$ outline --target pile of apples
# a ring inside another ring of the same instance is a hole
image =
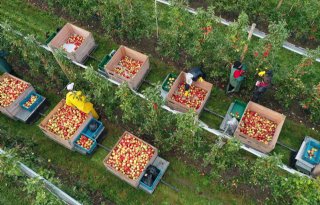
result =
[[[135,76],[139,70],[140,70],[143,63],[143,62],[136,60],[133,59],[127,56],[124,56],[120,61],[116,67],[115,67],[114,71],[118,74],[126,78],[127,79],[129,79]]]
[[[235,119],[240,119],[240,115],[239,112],[232,113],[232,111],[230,114],[231,116],[237,118]]]
[[[173,84],[176,79],[177,78],[171,77],[170,77],[165,85],[166,89],[170,90]]]
[[[31,96],[27,102],[22,105],[26,108],[28,108],[36,102],[38,98],[39,97],[35,95],[31,95]]]
[[[146,166],[155,153],[155,151],[152,147],[136,137],[129,133],[126,133],[121,139],[117,145],[115,146],[106,162],[110,166],[117,171],[125,175],[130,179],[135,180],[139,177],[146,167]]]
[[[240,132],[265,144],[268,144],[272,139],[274,135],[277,125],[276,123],[266,118],[261,116],[257,113],[253,111],[247,110],[246,110],[239,125],[240,127]]]
[[[87,114],[84,113],[77,109],[64,104],[61,108],[59,108],[55,114],[48,120],[48,122],[45,127],[48,130],[59,136],[61,138],[65,140],[71,139],[73,135],[81,125],[87,118]]]
[[[81,45],[83,42],[85,38],[84,37],[77,34],[72,34],[72,36],[71,34],[65,43],[66,44],[74,44],[75,46],[74,51],[78,49]]]
[[[29,86],[28,84],[17,79],[10,77],[5,77],[0,83],[0,107],[7,107],[19,97]]]
[[[313,147],[307,151],[309,159],[312,159],[315,155],[318,150],[317,148]]]
[[[80,138],[76,143],[82,147],[87,150],[90,150],[94,142],[93,140],[84,135],[81,135]]]
[[[207,94],[207,91],[201,88],[191,85],[189,90],[188,95],[185,95],[185,82],[181,82],[178,86],[178,88],[174,93],[171,98],[171,99],[175,100],[175,101],[187,106],[189,108],[199,109]]]

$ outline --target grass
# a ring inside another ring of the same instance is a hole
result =
[[[27,125],[19,122],[15,122],[2,115],[0,115],[0,125],[6,125],[6,129],[16,136],[22,136],[24,140],[31,140],[37,145],[32,148],[35,153],[45,159],[50,159],[53,164],[66,172],[66,175],[72,175],[80,177],[77,182],[64,187],[68,192],[77,194],[72,190],[74,185],[83,185],[91,190],[100,190],[106,198],[117,203],[123,204],[127,203],[136,204],[221,204],[238,204],[253,203],[252,201],[241,196],[217,189],[215,184],[210,180],[208,176],[202,176],[194,167],[187,165],[174,157],[167,158],[171,163],[164,179],[180,189],[180,193],[176,193],[164,185],[160,185],[152,196],[146,194],[139,190],[134,189],[127,184],[105,170],[102,161],[107,154],[103,149],[98,149],[92,157],[81,156],[77,153],[69,151],[45,137],[36,125]],[[68,21],[47,12],[43,12],[21,0],[3,1],[0,9],[1,15],[0,17],[1,21],[7,20],[12,25],[27,34],[35,34],[40,41],[45,42],[45,31],[54,31],[56,27],[63,25]],[[279,140],[297,149],[298,149],[303,138],[307,134],[315,138],[320,139],[319,134],[305,127],[287,119]],[[210,99],[207,104],[208,108],[224,115],[229,105],[236,98],[232,97],[226,97],[222,90],[214,88]],[[152,69],[146,79],[153,83],[161,82],[168,73],[173,72],[179,73],[175,68],[169,66],[157,59],[151,57],[151,67]],[[93,31],[94,36],[99,45],[98,49],[94,53],[94,58],[101,59],[113,49],[117,49],[118,46],[108,38],[97,32]],[[124,130],[112,124],[105,123],[108,132],[102,144],[111,148]],[[213,127],[218,129],[221,119],[207,113],[203,112],[199,118]],[[57,96],[51,93],[45,93],[51,103],[50,111],[63,96]],[[277,146],[275,151],[285,154],[287,161],[288,157],[287,151]],[[91,60],[86,63],[97,67],[98,62]],[[143,90],[147,85],[143,84],[141,90]],[[81,193],[76,196],[81,199]],[[294,54],[295,58],[300,57]],[[69,182],[62,182],[66,184]]]
[[[28,199],[26,197],[27,193],[19,186],[18,186],[15,184],[9,179],[1,175],[0,176],[1,185],[0,188],[0,204],[7,205],[27,204],[31,204],[32,202]]]

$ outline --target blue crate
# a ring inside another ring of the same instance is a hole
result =
[[[141,181],[140,180],[140,185],[144,187],[145,188],[150,191],[154,190],[156,185],[157,185],[160,180],[163,174],[161,169],[157,177],[153,183],[152,186],[149,186],[144,183]]]
[[[80,133],[74,141],[73,144],[78,148],[81,150],[84,150],[87,154],[91,154],[95,149],[97,147],[97,143],[96,140],[88,136],[83,133]],[[77,144],[77,142],[80,138],[82,134],[83,135],[92,140],[93,140],[93,143],[90,149],[88,150],[81,146]]]
[[[309,141],[306,145],[306,147],[304,151],[303,158],[306,161],[310,163],[316,165],[314,164],[319,164],[320,160],[320,144],[317,143],[313,141]],[[315,152],[315,156],[311,159],[309,158],[308,153],[307,151],[311,149],[312,148],[314,148],[319,149]]]
[[[22,108],[30,112],[32,111],[39,105],[43,98],[42,96],[38,94],[33,91],[31,92],[30,92],[28,96],[22,100],[19,104]],[[34,95],[38,97],[38,99],[28,108],[24,107],[23,105],[30,99],[32,95]]]
[[[104,128],[103,124],[101,124],[103,123],[99,121],[93,118],[92,118],[85,128],[83,129],[82,133],[86,135],[87,136],[91,137],[93,139],[97,139],[98,135]],[[92,122],[96,122],[98,124],[98,128],[93,132],[89,129],[89,127]]]

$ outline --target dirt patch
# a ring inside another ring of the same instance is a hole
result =
[[[78,176],[75,175],[71,173],[67,170],[60,167],[56,166],[52,164],[47,165],[47,164],[44,166],[48,166],[49,169],[55,171],[55,176],[56,176],[62,181],[66,184],[75,184],[75,182],[79,182],[81,181]],[[88,191],[88,195],[92,200],[92,204],[103,204],[114,205],[115,203],[104,197],[102,191],[100,190],[93,190],[86,185],[85,183],[81,182],[81,188],[86,190]]]
[[[209,5],[206,0],[191,0],[189,1],[189,5],[191,8],[195,8],[195,9],[199,8],[203,8],[207,9]]]
[[[249,196],[257,201],[258,204],[265,204],[265,201],[271,197],[271,193],[270,189],[266,188],[264,189],[261,187],[252,184],[252,185],[245,183],[238,182],[237,178],[241,177],[241,171],[238,167],[234,167],[230,169],[223,173],[221,182],[227,187],[231,187],[232,192],[235,193],[247,196]]]

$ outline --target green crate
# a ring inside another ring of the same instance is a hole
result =
[[[45,42],[45,45],[48,45],[51,41],[57,34],[55,31],[54,34],[53,32]]]
[[[105,71],[104,70],[104,66],[109,62],[112,57],[111,58],[110,54],[109,54],[105,56],[99,64],[98,66],[99,70]]]
[[[162,89],[166,91],[167,92],[169,92],[170,88],[168,82],[169,84],[169,78],[175,78],[175,81],[177,79],[177,75],[172,73],[171,73],[169,74],[168,74],[164,81],[162,85]]]
[[[241,119],[242,115],[243,115],[247,105],[248,104],[241,101],[236,100],[235,99],[234,104],[229,114],[232,116],[236,117],[237,119]],[[237,118],[236,116],[236,112],[237,113],[239,114]]]

